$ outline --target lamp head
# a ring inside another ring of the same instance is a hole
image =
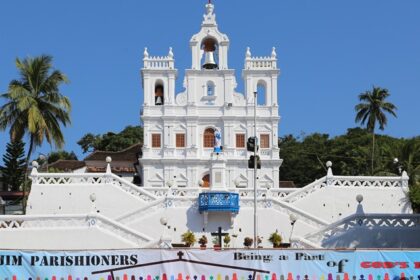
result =
[[[91,193],[89,197],[92,202],[92,203],[96,201],[96,195],[97,194],[93,193],[92,194]]]
[[[297,219],[297,216],[295,214],[291,213],[289,216],[289,220],[290,220],[292,226],[296,223]]]

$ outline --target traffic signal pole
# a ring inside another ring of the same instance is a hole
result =
[[[258,144],[257,137],[256,114],[257,104],[257,93],[255,90],[254,95],[254,137],[255,141],[254,146],[254,248],[258,248],[258,244],[257,225],[257,142]]]

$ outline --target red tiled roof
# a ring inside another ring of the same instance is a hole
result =
[[[111,171],[114,173],[135,173],[137,172],[135,168],[133,167],[129,167],[125,166],[121,167],[113,167],[111,164]],[[91,173],[103,173],[106,171],[106,167],[88,166],[86,170],[86,172]]]
[[[88,161],[105,161],[106,157],[109,156],[112,158],[112,161],[126,161],[137,162],[139,154],[141,153],[142,143],[137,143],[121,151],[116,152],[102,151],[94,151],[83,160]]]
[[[64,171],[70,171],[78,169],[83,167],[86,165],[84,161],[72,160],[64,160],[60,159],[50,164],[48,164],[48,168],[52,168]],[[47,165],[43,165],[43,166],[40,170],[46,169]]]

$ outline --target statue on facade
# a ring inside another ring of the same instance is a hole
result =
[[[219,129],[216,129],[214,133],[215,140],[214,143],[214,152],[217,153],[222,153],[222,137],[221,133]]]

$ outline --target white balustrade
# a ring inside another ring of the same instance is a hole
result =
[[[168,56],[165,56],[161,57],[157,56],[155,57],[150,57],[144,58],[144,69],[174,69],[174,59]]]
[[[276,58],[270,57],[253,57],[251,58],[247,58],[245,61],[245,69],[249,70],[258,69],[260,70],[277,69],[277,62]]]
[[[155,200],[157,198],[145,190],[125,180],[114,174],[110,173],[38,173],[30,175],[30,177],[34,185],[103,185],[112,185],[117,187],[137,197],[146,202]]]
[[[385,228],[394,229],[408,229],[420,226],[420,214],[354,214],[350,216],[334,223],[314,233],[309,234],[303,238],[317,244],[321,244],[322,241],[346,232],[352,229],[365,227],[371,230],[376,228],[387,229]]]
[[[135,244],[139,245],[146,242],[150,242],[152,239],[145,235],[132,230],[121,224],[99,214],[89,214],[85,215],[14,215],[0,216],[0,234],[2,230],[24,230],[26,231],[42,229],[48,231],[47,230],[77,228],[86,228],[94,226],[104,229],[111,232],[120,238],[123,238]]]
[[[394,187],[402,187],[404,180],[402,177],[389,177],[367,176],[333,176],[328,182],[328,186],[343,187],[381,187],[385,188]]]
[[[284,200],[285,202],[293,203],[308,196],[308,195],[325,187],[347,187],[370,188],[395,188],[408,187],[408,176],[395,177],[391,177],[365,176],[337,176],[333,175],[323,177],[304,187],[296,190],[293,194],[288,195]]]
[[[198,188],[174,187],[171,188],[167,187],[146,187],[143,189],[157,197],[187,197],[198,198],[199,193],[204,190],[203,189],[196,187]]]
[[[285,197],[284,201],[291,203],[304,198],[311,194],[312,193],[326,186],[326,177],[322,177],[324,178],[319,179],[308,185],[302,188],[298,189],[294,192],[286,197]]]

